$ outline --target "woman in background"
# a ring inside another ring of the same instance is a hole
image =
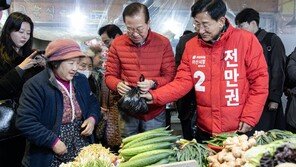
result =
[[[18,99],[23,85],[26,80],[41,70],[42,67],[38,67],[39,60],[34,59],[37,53],[32,51],[33,32],[34,26],[32,20],[28,16],[18,12],[15,12],[10,14],[5,23],[3,27],[0,39],[0,90],[1,94],[0,97],[1,103],[9,103],[14,106],[15,109],[18,105]],[[6,134],[1,134],[0,145],[0,158],[1,166],[12,166],[16,167],[21,165],[21,159],[23,155],[25,144],[25,139],[19,135],[9,136],[4,135]]]
[[[85,53],[86,55],[86,57],[81,58],[79,64],[78,68],[78,72],[86,76],[86,78],[88,78],[89,83],[91,91],[95,94],[98,100],[101,101],[99,91],[99,84],[92,74],[93,70],[93,60],[91,56],[89,55],[91,51]]]
[[[45,51],[45,55],[48,59],[48,63],[47,68],[26,82],[24,86],[20,99],[20,105],[18,109],[18,113],[16,123],[17,128],[21,131],[28,141],[25,154],[22,165],[26,167],[33,167],[50,166],[54,167],[58,166],[62,163],[73,161],[79,152],[81,148],[88,145],[94,141],[93,133],[94,127],[100,116],[100,107],[95,96],[91,91],[88,83],[86,77],[77,72],[80,58],[85,56],[81,51],[79,46],[75,41],[68,39],[61,39],[50,42]]]
[[[85,75],[88,79],[88,82],[90,86],[91,91],[95,94],[97,98],[101,105],[102,99],[101,88],[99,83],[94,77],[92,74],[93,74],[93,52],[90,50],[85,51],[86,57],[81,58],[79,63],[78,72]],[[96,125],[94,133],[95,135],[95,141],[96,143],[100,143],[106,146],[106,139],[105,132],[106,122],[105,111],[104,113],[102,107],[101,109],[102,119],[99,120],[97,125]]]

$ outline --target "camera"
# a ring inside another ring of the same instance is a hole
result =
[[[43,50],[39,51],[37,51],[37,55],[40,55],[45,54],[45,51]]]

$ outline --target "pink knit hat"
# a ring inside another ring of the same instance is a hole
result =
[[[48,61],[53,61],[64,60],[79,57],[83,57],[86,55],[82,53],[78,43],[73,40],[69,39],[58,39],[49,43],[45,51],[45,57],[49,58],[48,59]]]

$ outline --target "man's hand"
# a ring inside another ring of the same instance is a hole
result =
[[[67,153],[67,148],[65,144],[60,140],[59,139],[55,145],[54,144],[53,151],[58,155],[62,155],[66,153]]]
[[[147,103],[148,104],[152,104],[153,103],[153,99],[152,95],[148,92],[145,94],[140,94],[140,97],[145,98]]]
[[[241,121],[239,124],[238,132],[245,133],[252,130],[253,127],[244,122]]]
[[[127,85],[129,84],[123,81],[121,83],[120,81],[117,85],[117,89],[118,93],[122,96],[126,94],[130,89],[131,91],[131,88]]]
[[[90,136],[92,133],[94,129],[95,123],[95,119],[93,117],[89,117],[89,118],[85,120],[81,126],[81,127],[83,130],[81,133],[81,135],[86,136]]]
[[[271,111],[275,111],[279,108],[278,107],[279,104],[275,102],[270,102],[268,105],[269,110]]]
[[[149,80],[145,79],[145,80],[141,82],[137,82],[137,86],[140,88],[140,92],[143,94],[147,93],[153,86],[154,85],[154,81],[153,80]]]

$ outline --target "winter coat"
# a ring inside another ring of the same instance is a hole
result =
[[[18,55],[14,50],[13,55],[9,55],[5,52],[4,48],[5,47],[0,45],[0,91],[1,93],[0,98],[1,100],[8,99],[17,99],[20,95],[22,87],[26,80],[27,80],[42,70],[43,69],[39,67],[33,68],[31,68],[27,70],[22,70],[18,67],[17,66],[24,61],[26,57],[24,56]],[[11,58],[11,62],[8,62],[3,59],[4,55],[8,56]]]
[[[151,31],[150,30],[148,36],[145,42],[142,46],[138,46],[131,41],[129,37],[125,34],[118,37],[113,41],[110,48],[106,65],[106,72],[105,77],[107,86],[113,91],[116,91],[117,84],[122,81],[128,82],[130,86],[136,86],[142,73],[144,75],[145,79],[154,80],[158,82],[158,88],[164,85],[174,79],[175,73],[175,68],[174,57],[173,53],[172,48],[168,39],[161,35]],[[149,105],[149,111],[145,114],[135,116],[139,119],[147,121],[152,119],[158,115],[164,110],[165,104],[161,105],[163,106]]]
[[[60,127],[62,123],[62,118],[64,109],[63,106],[63,96],[59,88],[54,75],[50,69],[46,69],[41,72],[29,80],[24,84],[23,91],[20,98],[20,105],[17,111],[16,125],[26,138],[27,138],[28,142],[25,155],[24,162],[29,162],[30,167],[50,166],[52,160],[54,155],[52,148],[60,133]],[[72,80],[76,95],[76,97],[82,112],[82,119],[84,120],[92,116],[98,122],[100,115],[100,108],[95,96],[91,91],[86,77],[81,74],[77,73]],[[93,142],[93,136],[88,136],[89,142]]]
[[[5,75],[1,77],[0,82],[0,92],[1,92],[0,96],[0,100],[3,100],[15,97],[15,95],[22,91],[21,90],[23,85],[23,83],[22,78],[21,78],[16,69],[13,69],[10,71]]]
[[[285,78],[285,62],[286,60],[285,49],[281,39],[275,34],[273,32],[270,40],[272,40],[267,42],[265,36],[269,33],[264,30],[264,29],[260,29],[255,34],[263,48],[265,58],[267,62],[269,74],[269,90],[268,101],[277,102],[277,103],[281,103],[281,97],[282,97]],[[267,43],[270,42],[270,44]],[[269,45],[271,46],[266,46]]]
[[[234,28],[229,23],[228,28],[214,44],[210,44],[197,37],[187,42],[183,56],[174,81],[159,89],[151,92],[153,100],[156,104],[164,104],[168,102],[174,101],[183,96],[194,86],[197,106],[197,126],[201,129],[209,133],[218,133],[238,130],[239,122],[244,122],[254,127],[259,119],[268,94],[268,74],[266,62],[263,53],[262,48],[256,37],[252,34],[248,32]]]
[[[286,123],[295,128],[296,128],[296,85],[295,87],[296,79],[296,47],[295,49],[291,54],[289,57],[289,59],[286,70],[287,74],[286,74],[289,79],[292,84],[293,82],[294,87],[289,88],[288,91],[288,99],[286,113]]]
[[[196,106],[195,91],[193,87],[191,90],[191,91],[177,101],[176,104],[178,112],[178,118],[182,121],[188,121],[189,118],[190,120],[196,110]],[[197,36],[197,33],[190,33],[192,34],[188,34],[181,37],[176,47],[175,62],[177,67],[180,65],[183,53],[184,53],[185,46],[188,41],[193,38]]]

